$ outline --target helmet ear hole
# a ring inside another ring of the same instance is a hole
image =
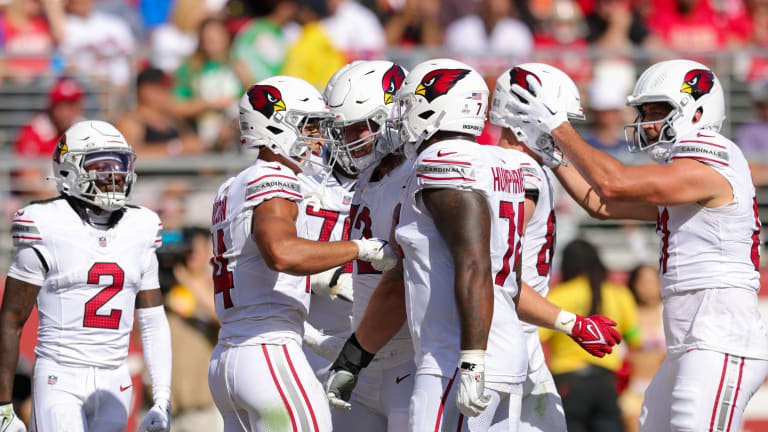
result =
[[[267,126],[267,129],[272,133],[275,135],[279,135],[279,134],[283,133],[283,130],[273,126]]]
[[[435,111],[431,110],[427,110],[417,115],[421,118],[425,120],[431,117],[435,114]]]

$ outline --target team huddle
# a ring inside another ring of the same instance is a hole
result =
[[[554,179],[594,217],[655,221],[661,241],[660,264],[667,356],[645,394],[639,425],[642,431],[738,431],[745,406],[768,374],[768,334],[758,311],[760,226],[755,193],[746,159],[736,145],[718,132],[726,113],[721,83],[708,67],[686,59],[658,62],[643,73],[627,103],[637,110],[637,120],[625,128],[631,152],[648,150],[658,165],[627,166],[587,144],[569,123],[584,118],[577,86],[563,71],[542,63],[523,63],[500,74],[489,107],[489,90],[482,76],[469,65],[446,58],[417,64],[410,72],[390,61],[354,61],[333,74],[323,94],[302,79],[278,75],[251,86],[239,101],[241,145],[259,153],[255,163],[219,186],[212,208],[214,306],[222,327],[209,367],[208,384],[227,431],[566,431],[563,406],[541,348],[537,327],[560,330],[591,355],[605,357],[621,339],[610,316],[579,316],[547,301],[555,242]],[[134,152],[119,131],[104,121],[75,123],[61,138],[52,159],[60,197],[19,209],[12,222],[13,240],[18,249],[8,274],[0,317],[0,432],[26,431],[10,403],[21,329],[36,301],[41,319],[34,371],[31,431],[125,431],[131,394],[126,355],[135,311],[139,324],[155,404],[141,423],[140,432],[170,430],[171,340],[159,286],[155,251],[161,244],[162,223],[152,210],[127,204],[134,179]],[[497,147],[477,144],[487,117],[503,131]]]

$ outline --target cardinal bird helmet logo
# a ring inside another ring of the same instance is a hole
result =
[[[391,103],[395,94],[402,84],[405,77],[405,74],[402,68],[398,64],[393,64],[384,74],[382,78],[382,88],[384,91],[384,101],[385,105]]]
[[[704,69],[693,69],[686,73],[684,78],[684,82],[681,87],[680,91],[691,95],[696,100],[697,100],[704,95],[709,93],[712,89],[714,84],[714,75],[710,70]]]
[[[527,77],[532,75],[541,86],[542,83],[538,76],[526,70],[519,67],[515,67],[509,71],[510,82],[510,86],[516,84],[521,87],[525,89],[530,93],[535,95],[535,93],[528,82]]]
[[[415,94],[421,95],[430,103],[436,98],[447,93],[450,89],[454,87],[458,81],[462,79],[469,74],[470,70],[466,69],[438,69],[430,72],[424,76],[415,91]]]
[[[286,108],[282,98],[281,92],[275,87],[270,85],[253,85],[247,92],[249,99],[249,101],[254,110],[258,111],[269,120],[276,111],[284,111]]]

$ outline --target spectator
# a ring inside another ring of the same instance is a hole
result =
[[[735,142],[742,150],[749,161],[755,187],[768,185],[768,77],[760,81],[753,83],[750,87],[750,96],[757,116],[756,120],[741,127],[736,132],[736,137]]]
[[[674,0],[671,7],[659,7],[661,1],[656,2],[657,8],[649,19],[648,23],[652,30],[659,38],[661,43],[666,49],[690,52],[703,52],[712,51],[722,48],[726,45],[728,33],[724,21],[713,9],[709,0]]]
[[[67,15],[65,20],[60,48],[69,70],[95,79],[99,81],[117,86],[118,93],[126,92],[131,76],[131,56],[136,52],[136,42],[129,26],[120,18],[94,10],[94,0],[67,0],[66,6]]]
[[[349,61],[358,59],[367,60],[372,60],[381,56],[386,46],[386,37],[382,26],[378,18],[372,11],[353,0],[318,0],[313,3],[326,3],[330,14],[323,23],[334,47],[347,55]]]
[[[538,61],[542,61],[563,70],[578,84],[584,83],[591,79],[592,64],[589,58],[589,44],[586,38],[586,28],[580,8],[573,0],[554,0],[537,29],[534,36],[534,42]],[[541,56],[539,49],[550,50]],[[541,14],[542,10],[536,13]]]
[[[151,59],[151,64],[169,74],[174,74],[185,58],[194,53],[195,49],[198,45],[198,30],[202,21],[206,15],[206,11],[204,7],[204,0],[177,0],[174,5],[170,22],[160,25],[150,35]]]
[[[629,153],[624,132],[624,125],[628,122],[626,118],[626,98],[628,91],[616,77],[603,74],[603,76],[595,76],[590,85],[588,95],[588,104],[592,112],[590,117],[592,124],[589,132],[585,134],[585,140],[592,146],[602,150],[625,163],[636,155]]]
[[[83,119],[83,101],[84,91],[81,85],[74,79],[64,77],[55,82],[48,94],[48,108],[32,117],[25,125],[20,128],[14,144],[14,154],[21,157],[32,158],[44,158],[49,159],[45,165],[47,167],[59,138],[71,125]],[[14,189],[17,194],[39,198],[46,198],[55,195],[55,187],[45,181],[45,174],[47,170],[30,163],[15,170],[13,174],[15,184]]]
[[[166,296],[166,303],[169,310],[168,317],[173,343],[173,357],[171,396],[171,405],[173,409],[171,430],[178,432],[219,431],[223,430],[223,421],[214,404],[208,387],[207,380],[198,378],[207,374],[208,360],[212,355],[218,327],[212,294],[214,289],[210,273],[210,253],[212,249],[209,230],[202,228],[185,228],[179,241],[171,244],[173,284]]]
[[[138,74],[136,82],[137,104],[134,110],[123,115],[117,122],[117,126],[134,149],[138,157],[142,160],[171,157],[182,155],[198,154],[204,151],[202,143],[193,131],[186,127],[180,119],[175,115],[171,87],[171,79],[163,71],[153,68],[148,68]]]
[[[385,26],[385,32],[388,46],[397,46],[401,47],[418,46],[436,47],[440,45],[442,40],[442,28],[439,22],[439,12],[441,4],[438,0],[405,0],[400,9],[388,11],[384,18]]]
[[[0,80],[4,74],[17,81],[24,82],[32,80],[47,73],[50,68],[50,54],[54,51],[55,41],[43,12],[43,6],[40,0],[11,0],[5,8],[5,12],[0,15],[0,48],[7,59],[2,66],[3,71]]]
[[[643,21],[642,17],[634,10],[630,0],[597,0],[594,11],[585,18],[588,29],[587,40],[591,43],[603,49],[618,50],[627,50],[634,46],[649,46],[653,38],[649,38],[650,32]]]
[[[746,13],[732,19],[727,27],[731,30],[732,41],[744,48],[750,48],[757,52],[751,52],[745,49],[740,54],[737,64],[737,68],[742,76],[751,81],[768,77],[768,55],[763,53],[768,49],[768,1],[762,0],[746,0]],[[762,55],[758,50],[762,50]]]
[[[282,73],[288,75],[299,77],[307,81],[317,88],[322,89],[334,73],[346,64],[346,55],[335,46],[330,37],[327,22],[319,21],[323,16],[327,15],[328,11],[321,2],[301,6],[297,14],[298,21],[303,25],[301,35],[289,49]]]
[[[637,312],[639,331],[642,336],[642,344],[631,350],[628,358],[630,366],[630,379],[628,387],[620,397],[619,400],[624,418],[625,432],[633,432],[638,430],[638,420],[645,391],[665,357],[666,351],[665,337],[662,320],[662,309],[660,285],[658,273],[658,268],[648,265],[640,265],[631,271],[628,282],[628,286],[637,304]]]
[[[492,53],[513,56],[519,59],[528,55],[533,47],[533,36],[527,26],[515,17],[516,12],[511,1],[507,0],[484,0],[480,13],[461,17],[449,24],[445,31],[444,46],[451,51],[476,54],[483,53]]]
[[[230,60],[230,36],[221,20],[214,18],[207,18],[201,24],[199,30],[199,42],[195,53],[183,63],[176,73],[176,77],[174,93],[176,98],[181,101],[176,110],[181,117],[194,119],[198,134],[208,149],[222,150],[231,148],[235,139],[234,132],[237,128],[232,124],[237,115],[237,101],[242,94],[241,86]]]
[[[269,11],[264,17],[255,19],[241,29],[234,40],[232,55],[235,62],[235,69],[243,85],[247,87],[256,82],[272,76],[278,75],[282,69],[289,42],[284,33],[282,27],[294,18],[297,8],[296,0],[266,0]]]
[[[578,346],[565,334],[552,330],[540,329],[542,340],[550,342],[550,369],[562,399],[568,431],[581,432],[588,430],[595,432],[622,430],[622,423],[615,386],[614,373],[621,367],[623,360],[620,353],[615,352],[602,358],[593,357]],[[637,346],[640,341],[637,326],[636,305],[628,288],[607,281],[607,272],[594,246],[584,240],[576,240],[567,245],[563,253],[562,264],[563,282],[552,288],[547,298],[553,303],[578,315],[587,316],[597,313],[609,317],[618,323],[617,328],[626,342],[632,346]]]

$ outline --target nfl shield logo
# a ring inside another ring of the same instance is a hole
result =
[[[351,202],[351,196],[347,195],[346,194],[343,198],[343,205],[349,205]]]
[[[49,375],[48,378],[48,384],[51,385],[55,385],[57,382],[57,376],[51,375]]]
[[[107,240],[105,236],[100,236],[98,239],[98,243],[100,247],[106,247],[107,245]]]

